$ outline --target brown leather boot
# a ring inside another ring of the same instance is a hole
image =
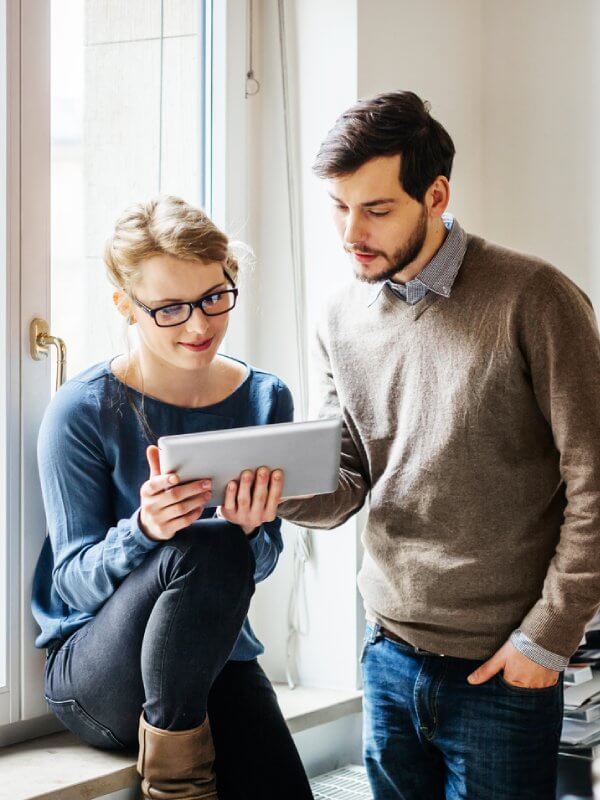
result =
[[[197,728],[181,731],[170,731],[157,728],[151,725],[146,721],[142,712],[139,723],[139,751],[137,770],[142,778],[141,788],[143,797],[152,800],[198,800],[208,798],[216,800],[216,779],[213,765],[215,756],[208,716]]]

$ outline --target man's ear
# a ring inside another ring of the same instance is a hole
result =
[[[132,308],[131,300],[126,293],[121,290],[115,290],[112,295],[112,299],[117,309],[127,320],[129,324],[133,324],[135,321],[135,317]]]
[[[443,176],[438,176],[427,191],[427,204],[429,208],[430,217],[440,217],[446,210],[449,204],[450,196],[450,190],[449,181]]]

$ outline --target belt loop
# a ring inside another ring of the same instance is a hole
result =
[[[375,622],[372,629],[369,639],[369,644],[375,644],[380,637],[381,639],[381,626],[379,623]]]

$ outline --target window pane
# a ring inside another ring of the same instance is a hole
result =
[[[202,205],[204,135],[203,124],[204,40],[202,32],[203,2],[161,0],[52,0],[52,333],[66,340],[69,378],[90,365],[126,349],[126,325],[112,304],[112,287],[107,280],[102,260],[103,247],[118,214],[130,203],[146,199],[159,192],[176,194],[195,204]]]

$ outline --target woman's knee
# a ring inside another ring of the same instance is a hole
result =
[[[235,585],[252,584],[250,591],[253,591],[254,556],[244,533],[240,527],[219,519],[208,519],[197,522],[180,532],[169,542],[180,551],[181,556],[177,564],[178,571],[183,570],[196,574],[200,579],[206,581],[212,579],[220,585],[228,581]]]

